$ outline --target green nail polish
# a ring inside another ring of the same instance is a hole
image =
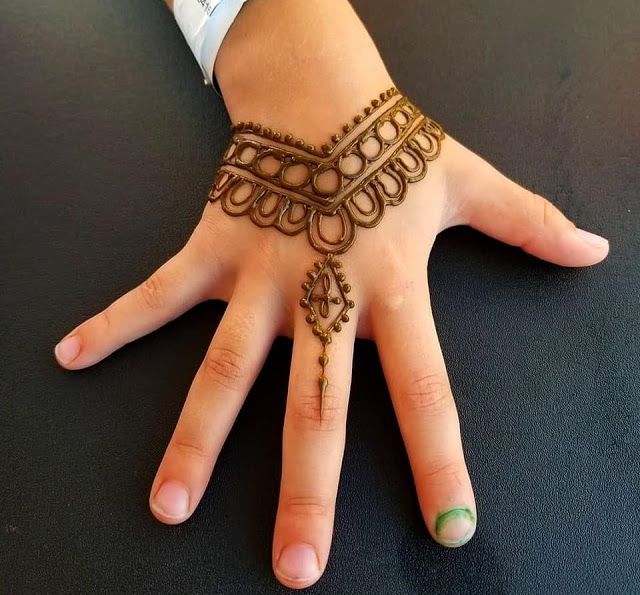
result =
[[[475,531],[476,519],[474,512],[470,508],[464,507],[457,507],[449,510],[439,515],[436,520],[435,531],[438,541],[443,545],[451,547],[456,547],[462,545],[468,541]]]

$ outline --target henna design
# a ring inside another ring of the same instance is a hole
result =
[[[322,417],[327,380],[324,370],[329,360],[325,350],[333,331],[340,332],[342,323],[350,320],[347,313],[355,304],[345,296],[350,290],[339,261],[333,257],[348,250],[355,240],[357,227],[371,228],[380,224],[387,206],[401,205],[407,195],[408,184],[425,178],[429,162],[438,158],[445,135],[440,125],[424,115],[393,87],[384,92],[343,128],[319,149],[289,134],[285,135],[253,122],[241,122],[232,127],[233,134],[208,198],[209,202],[219,201],[224,211],[231,216],[248,216],[259,227],[273,227],[290,236],[305,232],[312,247],[325,256],[325,261],[315,262],[315,269],[307,273],[310,280],[301,285],[305,293],[299,304],[310,311],[306,319],[322,343],[322,353],[319,358],[321,373],[319,380]]]
[[[224,211],[233,216],[247,215],[259,226],[273,226],[289,236],[306,230],[310,244],[322,254],[345,252],[354,242],[357,226],[374,227],[381,221],[386,205],[399,205],[405,199],[408,183],[418,181],[426,175],[428,162],[438,157],[444,133],[439,125],[425,116],[407,99],[393,89],[381,94],[385,100],[374,100],[371,107],[365,109],[366,118],[361,114],[354,118],[354,125],[346,124],[343,129],[349,131],[344,137],[338,134],[331,137],[337,144],[326,144],[320,153],[313,146],[250,122],[237,124],[217,177],[209,195],[209,201],[220,200]],[[329,237],[330,220],[336,221],[341,232],[335,237]],[[296,168],[301,180],[294,180],[290,174]]]
[[[309,310],[306,320],[312,327],[314,335],[318,336],[322,344],[322,352],[319,359],[322,370],[319,380],[320,396],[320,416],[322,417],[324,410],[324,399],[328,380],[325,375],[325,368],[329,360],[326,350],[326,345],[331,342],[331,332],[341,332],[343,322],[349,322],[348,311],[356,304],[346,296],[351,290],[350,285],[345,282],[345,274],[339,270],[342,266],[341,262],[335,259],[334,254],[329,254],[324,261],[314,262],[315,269],[306,273],[310,280],[301,285],[306,294],[300,301],[301,306]],[[339,306],[337,313],[331,315],[332,305]]]

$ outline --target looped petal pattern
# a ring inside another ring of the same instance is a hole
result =
[[[401,204],[406,196],[409,184],[423,179],[427,173],[428,163],[438,157],[445,134],[440,125],[426,116],[404,96],[393,89],[385,92],[343,129],[345,135],[337,134],[319,150],[303,141],[251,122],[237,124],[209,196],[209,202],[219,201],[224,211],[233,216],[248,215],[255,224],[262,227],[273,227],[288,235],[297,235],[305,229],[311,246],[323,254],[338,254],[344,252],[354,243],[357,227],[373,227],[380,223],[387,207]]]

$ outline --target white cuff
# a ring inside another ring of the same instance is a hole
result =
[[[174,0],[174,16],[202,71],[205,79],[205,83],[213,84],[213,73],[216,57],[223,40],[246,0]]]

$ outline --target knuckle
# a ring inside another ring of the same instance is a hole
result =
[[[403,290],[404,284],[398,284],[391,282],[384,292],[378,295],[376,300],[378,307],[382,313],[388,314],[400,311],[406,302],[407,296],[407,292]]]
[[[112,304],[84,322],[76,329],[75,333],[83,337],[83,341],[89,343],[94,347],[104,341],[111,340],[111,333],[113,310],[113,304]]]
[[[545,227],[549,225],[552,219],[553,211],[553,205],[545,198],[531,191],[528,191],[529,197],[533,205],[533,215],[536,220],[541,226]]]
[[[202,371],[208,380],[229,389],[236,388],[239,382],[244,376],[244,358],[240,353],[230,348],[212,346],[204,359]]]
[[[381,315],[393,315],[402,309],[411,297],[415,293],[417,286],[416,280],[408,276],[406,269],[392,270],[383,274],[384,283],[383,287],[374,295],[374,303]]]
[[[334,506],[333,500],[328,497],[322,496],[283,496],[280,503],[280,511],[286,515],[302,517],[326,517],[332,515]]]
[[[440,417],[448,412],[453,405],[453,397],[447,380],[440,374],[428,374],[411,381],[401,392],[401,399],[404,405],[409,411],[416,412],[432,417]]]
[[[372,283],[371,296],[371,307],[378,316],[395,316],[408,304],[424,298],[428,293],[426,282],[426,259],[422,270],[422,252],[416,255],[415,246],[406,245],[406,239],[401,238],[395,239],[389,246],[385,246],[385,250],[377,256],[376,275]]]
[[[565,228],[575,227],[571,221],[564,216],[560,210],[556,207],[547,199],[529,190],[522,190],[525,194],[525,199],[522,204],[525,205],[525,220],[528,224],[523,233],[523,237],[517,244],[524,249],[528,249],[530,245],[537,241],[541,234],[547,230],[551,232],[563,230]]]
[[[533,206],[532,210],[533,214],[534,223],[538,223],[542,227],[572,225],[569,221],[554,204],[544,197],[537,194],[531,191],[527,191]]]
[[[205,244],[201,239],[201,234],[197,233],[197,227],[196,227],[184,246],[176,256],[181,258],[190,264],[190,268],[196,267],[200,267],[200,271],[203,273],[212,268],[217,268],[219,263],[219,255],[214,252],[209,253]]]
[[[221,219],[220,207],[219,202],[212,203],[214,202],[207,201],[203,210],[199,221],[193,233],[216,234],[219,230],[219,222]]]
[[[139,289],[139,294],[145,306],[151,309],[160,309],[166,304],[165,293],[167,282],[164,277],[164,275],[157,271],[142,283]]]
[[[237,237],[236,222],[221,211],[219,203],[208,203],[199,222],[196,226],[189,241],[193,246],[197,246],[198,252],[206,258],[209,264],[213,263],[217,268],[224,266],[231,256],[238,252],[239,244],[230,244],[229,239]]]
[[[283,257],[280,252],[281,246],[280,242],[275,242],[269,234],[260,234],[256,239],[257,250],[250,266],[248,267],[252,276],[259,278],[273,286],[278,287],[281,285],[281,264]]]
[[[190,243],[195,246],[202,253],[212,257],[216,257],[218,253],[214,248],[215,244],[215,239],[221,236],[221,227],[216,218],[209,214],[205,213],[195,229],[190,239]]]
[[[346,418],[346,400],[329,385],[322,400],[320,396],[320,391],[314,392],[313,391],[297,394],[291,398],[288,408],[288,415],[295,429],[306,431],[325,431],[332,432],[337,430],[343,425]]]
[[[96,315],[92,321],[100,329],[100,333],[102,336],[106,336],[110,329],[112,324],[111,318],[112,314],[111,310],[112,306],[110,306],[105,309]]]
[[[202,443],[192,438],[176,438],[172,441],[171,445],[174,451],[182,458],[193,459],[203,461],[208,461],[210,457],[206,449]]]
[[[549,226],[553,221],[556,211],[555,207],[546,199],[541,197],[543,214],[542,215],[543,226]]]
[[[464,486],[467,482],[466,478],[467,474],[465,466],[458,461],[450,460],[451,461],[438,462],[428,465],[422,474],[421,481],[427,484],[433,485],[458,486]]]

